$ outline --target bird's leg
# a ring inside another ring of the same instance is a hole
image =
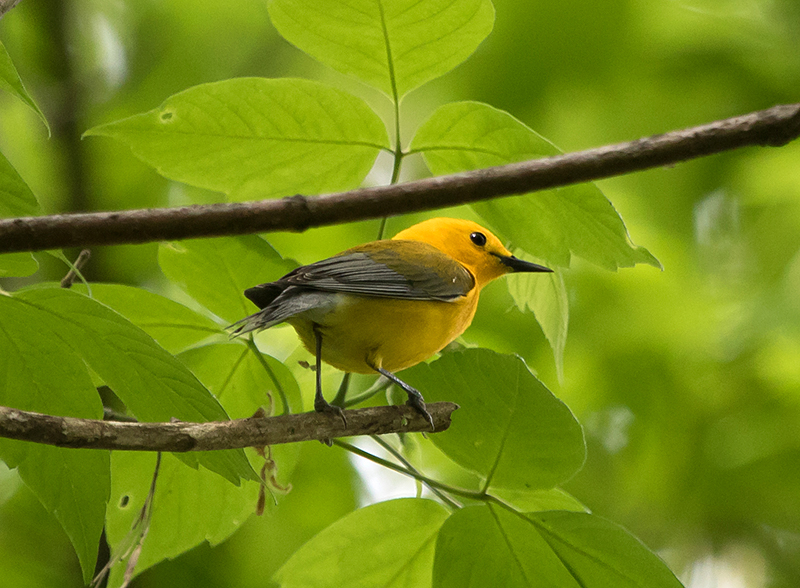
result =
[[[333,406],[326,401],[322,393],[321,373],[322,371],[321,359],[322,351],[322,335],[317,325],[314,325],[313,330],[315,337],[316,373],[316,387],[314,403],[314,408],[316,412],[325,413],[330,413],[338,415],[346,428],[347,422],[343,410],[339,407]]]
[[[434,422],[430,414],[427,410],[423,396],[419,391],[403,381],[395,375],[384,368],[371,365],[371,367],[382,375],[401,387],[408,395],[408,400],[407,404],[413,407],[424,416],[431,426],[431,431],[435,430]]]

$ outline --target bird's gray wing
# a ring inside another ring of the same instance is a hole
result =
[[[353,248],[338,255],[297,269],[283,277],[278,283],[304,288],[332,292],[342,292],[367,296],[415,300],[431,300],[450,301],[465,295],[476,285],[473,276],[459,263],[432,246],[417,241],[378,241]]]

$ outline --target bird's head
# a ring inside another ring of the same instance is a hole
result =
[[[428,243],[458,261],[475,277],[477,284],[481,288],[494,279],[511,272],[551,272],[552,270],[543,266],[522,260],[513,256],[494,234],[474,222],[468,220],[447,218],[433,218],[414,225],[395,235],[394,239],[414,240]]]

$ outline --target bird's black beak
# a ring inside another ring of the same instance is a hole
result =
[[[553,270],[544,266],[523,260],[513,256],[498,255],[499,260],[505,265],[511,268],[512,272],[553,272]]]

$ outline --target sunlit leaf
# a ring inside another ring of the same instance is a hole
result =
[[[461,406],[454,414],[452,426],[446,431],[431,436],[431,441],[457,463],[490,480],[489,486],[525,490],[550,488],[570,478],[583,465],[585,450],[582,429],[567,407],[553,395],[529,370],[520,357],[499,354],[485,349],[468,349],[444,354],[441,358],[429,364],[421,364],[402,372],[402,378],[421,391],[428,401],[453,401]]]
[[[559,488],[554,488],[536,491],[499,488],[493,488],[492,495],[511,505],[520,512],[530,512],[560,510],[580,512],[588,512],[588,508],[570,494]]]
[[[316,194],[356,188],[369,171],[381,149],[389,149],[386,129],[377,115],[359,98],[317,82],[295,79],[238,78],[197,86],[171,96],[159,107],[148,112],[92,128],[85,134],[113,137],[127,144],[137,156],[166,177],[193,185],[223,192],[238,200],[283,196],[297,193]]]
[[[14,65],[4,45],[0,41],[0,88],[9,92],[14,95],[36,112],[50,133],[48,121],[41,110],[28,93],[24,86]]]
[[[608,200],[594,184],[580,184],[555,190],[538,192],[529,195],[491,200],[472,204],[476,212],[501,234],[518,247],[548,263],[567,267],[573,253],[604,268],[613,270],[643,262],[660,268],[659,262],[645,249],[632,244],[622,219]],[[421,152],[433,174],[440,175],[501,165],[560,154],[559,149],[509,114],[482,103],[462,102],[443,105],[421,126],[411,144],[411,151]]]
[[[335,1],[270,0],[268,4],[271,20],[282,36],[313,57],[341,72],[355,77],[379,89],[389,96],[400,98],[409,91],[451,70],[472,54],[481,42],[491,31],[494,19],[494,10],[490,0],[399,0],[384,2],[377,0]]]
[[[159,249],[159,264],[166,276],[183,289],[198,302],[223,319],[231,323],[256,311],[256,307],[244,297],[243,290],[262,283],[277,280],[297,265],[283,258],[263,239],[254,235],[201,240],[190,240],[162,245]]]
[[[344,586],[351,588],[369,588],[380,586],[387,588],[420,587],[430,586],[430,576],[437,533],[448,515],[447,509],[432,501],[420,499],[400,499],[377,504],[357,510],[322,531],[296,552],[276,574],[275,578],[283,588],[338,588]]]

